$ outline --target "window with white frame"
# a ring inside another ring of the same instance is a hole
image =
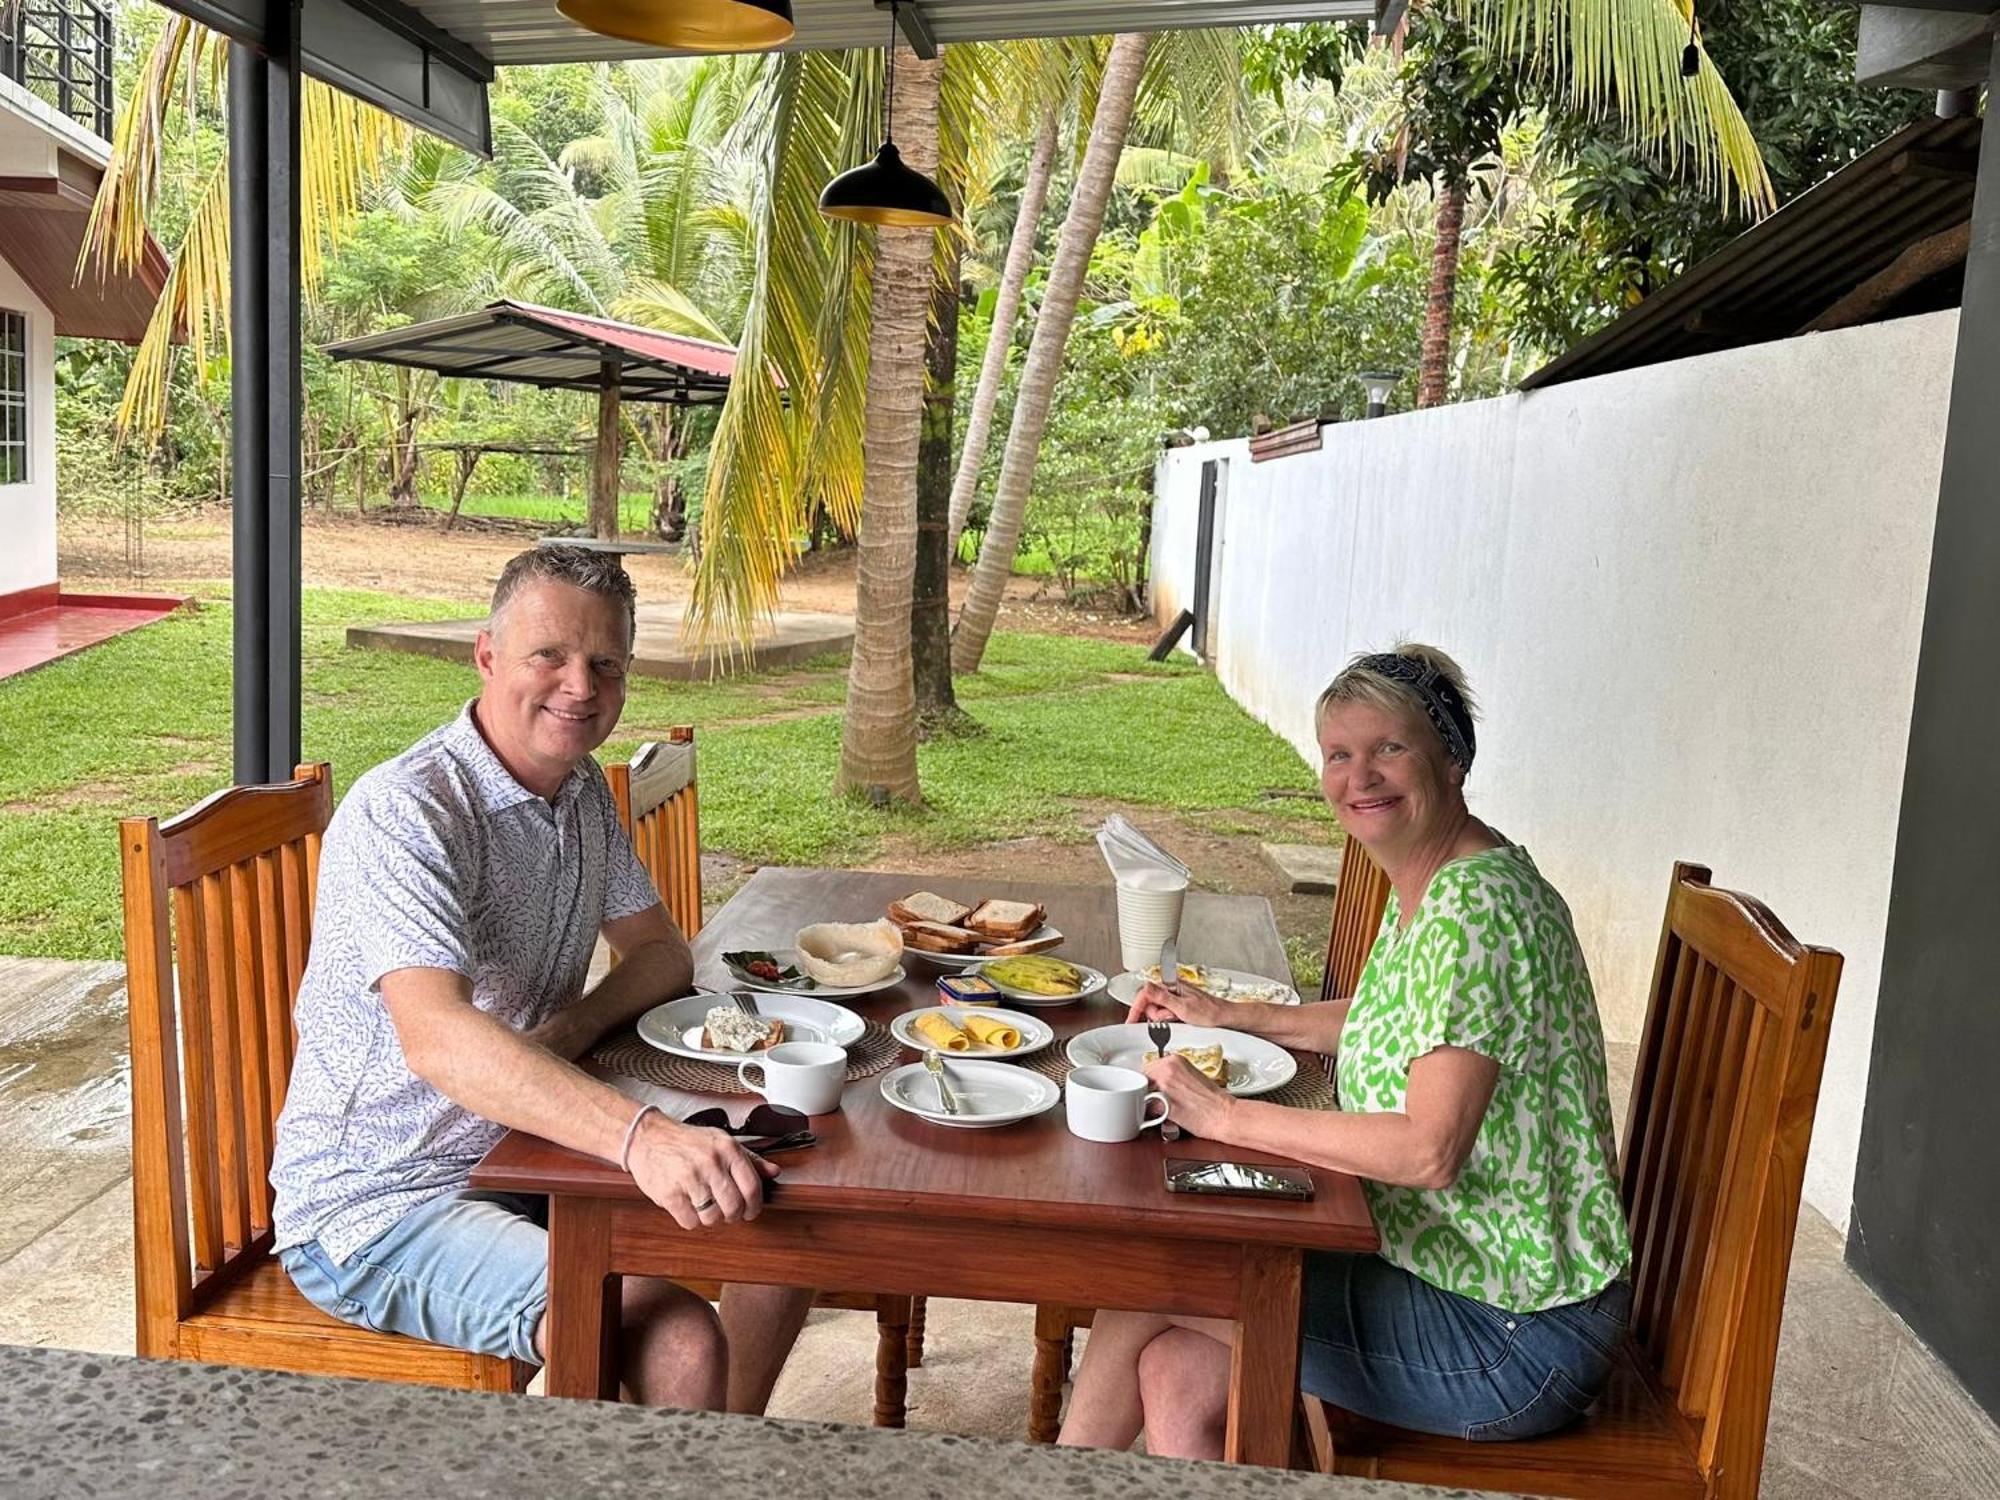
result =
[[[24,313],[0,309],[0,485],[24,483],[28,480],[28,362],[27,319]]]

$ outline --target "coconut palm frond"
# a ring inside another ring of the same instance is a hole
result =
[[[164,428],[168,414],[168,394],[176,331],[185,330],[187,345],[197,359],[206,360],[227,344],[226,310],[229,298],[229,180],[226,161],[217,161],[195,199],[193,211],[137,350],[122,394],[116,421],[120,439],[131,433],[157,434]]]
[[[1170,31],[1155,37],[1135,109],[1133,144],[1144,146],[1178,146],[1205,159],[1224,171],[1233,172],[1244,157],[1248,138],[1241,32],[1233,28]]]
[[[626,291],[612,303],[610,313],[613,317],[663,331],[723,343],[730,342],[728,336],[688,295],[669,283],[648,277],[637,277],[632,280]]]
[[[1690,32],[1688,0],[1458,0],[1467,18],[1510,54],[1523,57],[1578,107],[1616,121],[1635,143],[1684,159],[1689,177],[1716,195],[1724,207],[1767,213],[1775,204],[1774,192],[1751,131],[1725,84],[1703,49],[1696,78],[1681,77],[1681,56]]]
[[[143,257],[151,216],[158,199],[165,126],[180,82],[191,83],[204,52],[226,55],[225,48],[213,47],[214,35],[178,14],[170,14],[141,68],[139,79],[115,125],[111,154],[91,211],[85,244],[101,275],[132,270]]]
[[[809,429],[819,416],[819,315],[833,269],[833,231],[817,210],[818,186],[846,165],[841,118],[848,91],[839,75],[851,64],[842,54],[792,53],[761,57],[758,78],[732,144],[760,163],[751,217],[756,233],[752,278],[734,377],[712,441],[702,520],[702,549],[683,629],[699,644],[734,652],[751,641],[758,616],[776,608],[779,577],[793,560],[792,540],[805,520]],[[856,444],[849,481],[858,494],[860,455]],[[824,489],[827,476],[811,476]]]

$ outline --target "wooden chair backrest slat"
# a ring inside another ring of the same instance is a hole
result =
[[[1689,1427],[1703,1473],[1713,1474],[1727,1444],[1745,1495],[1755,1492],[1804,1165],[1842,962],[1839,953],[1799,944],[1760,902],[1710,886],[1709,870],[1684,863],[1674,871],[1625,1135],[1622,1187],[1634,1248],[1633,1336],[1651,1379]]]
[[[665,742],[649,742],[641,746],[629,763],[609,765],[604,771],[620,820],[664,905],[684,934],[691,938],[699,932],[703,922],[698,803],[694,734],[691,727],[675,727]]]
[[[1358,841],[1350,838],[1344,843],[1336,888],[1321,996],[1322,1001],[1353,996],[1379,931],[1390,892],[1389,878]]]
[[[230,788],[167,822],[131,817],[120,822],[133,1072],[133,1155],[140,1354],[173,1356],[177,1324],[269,1252],[272,1212],[268,1173],[294,1047],[292,1011],[308,956],[320,841],[333,812],[330,768],[302,765],[294,781],[280,785]]]

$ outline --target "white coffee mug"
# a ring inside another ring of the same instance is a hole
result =
[[[1136,1070],[1115,1066],[1085,1066],[1070,1071],[1065,1086],[1068,1125],[1073,1134],[1088,1140],[1110,1143],[1134,1140],[1148,1126],[1158,1125],[1167,1117],[1166,1095],[1148,1091],[1148,1078]],[[1158,1115],[1147,1116],[1146,1106],[1156,1099],[1162,1106]]]
[[[739,1064],[739,1081],[772,1104],[792,1108],[811,1116],[839,1109],[847,1065],[846,1051],[835,1045],[816,1042],[785,1042]],[[759,1069],[762,1077],[752,1078],[751,1069]]]

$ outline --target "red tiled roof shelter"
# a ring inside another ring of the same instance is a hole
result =
[[[718,404],[726,398],[737,352],[727,345],[602,318],[503,299],[471,313],[427,321],[327,345],[326,352],[337,361],[363,359],[433,371],[444,376],[502,381],[598,393],[599,407],[590,507],[593,534],[609,540],[617,537],[618,479],[623,447],[618,409],[624,400],[666,402],[681,405]]]

